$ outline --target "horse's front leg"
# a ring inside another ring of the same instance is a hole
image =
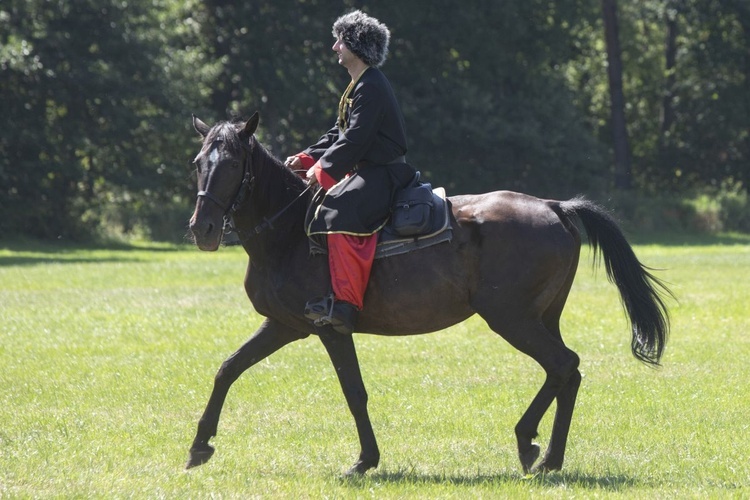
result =
[[[380,454],[367,409],[368,397],[364,386],[352,336],[335,333],[319,335],[331,359],[350,410],[355,420],[361,448],[359,460],[346,472],[346,476],[363,474],[369,469],[377,467],[379,462]]]
[[[210,459],[214,452],[214,448],[209,444],[209,440],[216,435],[221,410],[230,387],[239,377],[243,372],[290,342],[304,338],[307,334],[292,329],[272,319],[266,319],[256,333],[238,350],[224,361],[215,378],[213,390],[203,414],[199,422],[196,436],[190,449],[190,456],[186,466],[187,469],[204,464]]]

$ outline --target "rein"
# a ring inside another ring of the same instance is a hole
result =
[[[258,234],[267,228],[274,229],[273,222],[282,215],[311,189],[314,185],[308,185],[301,193],[269,219],[264,217],[264,221],[253,229],[253,234],[257,235]],[[232,229],[239,233],[236,228],[232,224]]]

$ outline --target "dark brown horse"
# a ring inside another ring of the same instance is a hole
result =
[[[524,472],[559,470],[563,464],[567,438],[581,377],[578,357],[563,341],[558,324],[576,273],[581,240],[573,219],[577,217],[585,227],[591,247],[602,257],[610,280],[617,286],[632,327],[631,353],[646,364],[659,365],[668,333],[668,315],[660,293],[669,291],[639,262],[614,220],[602,208],[582,198],[565,201],[543,200],[511,191],[451,197],[453,241],[375,262],[356,332],[384,335],[409,335],[438,331],[479,313],[493,331],[537,362],[546,372],[545,382],[515,427],[519,460]],[[194,116],[193,125],[205,140],[196,160],[199,193],[189,227],[200,250],[216,251],[222,239],[224,217],[231,218],[249,259],[244,287],[256,311],[267,318],[256,333],[221,365],[190,451],[188,468],[207,462],[215,451],[208,441],[216,434],[221,410],[231,384],[247,369],[289,343],[318,333],[302,314],[307,299],[325,294],[330,288],[326,257],[311,256],[303,225],[309,194],[304,192],[306,183],[270,154],[253,136],[258,124],[257,112],[247,123],[219,123],[210,128]],[[378,465],[380,455],[367,410],[367,397],[351,335],[318,334],[334,366],[358,432],[361,452],[348,474],[360,474]],[[557,407],[548,448],[539,462],[540,447],[531,441],[537,436],[537,426],[554,399]]]

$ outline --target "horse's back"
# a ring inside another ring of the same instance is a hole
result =
[[[561,245],[575,251],[580,245],[580,238],[574,225],[563,215],[558,202],[553,200],[545,200],[525,194],[511,191],[495,191],[482,194],[453,196],[449,198],[452,207],[454,232],[459,239],[479,241],[483,243],[494,242],[497,246],[495,250],[506,249],[510,251],[522,245],[529,245],[543,251],[548,250],[559,252]]]
[[[552,299],[545,290],[556,290],[564,283],[576,263],[580,243],[576,233],[572,233],[554,209],[556,203],[509,191],[499,191],[483,194],[454,196],[449,198],[452,211],[453,240],[404,255],[379,260],[374,266],[363,316],[365,331],[390,334],[420,333],[445,328],[470,316],[490,300],[497,306],[516,303],[520,300],[539,303],[540,310]],[[377,317],[369,317],[371,312],[377,311]]]
[[[527,194],[510,191],[494,191],[488,193],[465,195],[458,195],[449,197],[456,220],[460,222],[484,223],[515,224],[532,227],[547,226],[562,222],[553,208],[557,202],[549,200],[544,200]]]

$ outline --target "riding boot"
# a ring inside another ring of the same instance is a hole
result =
[[[314,299],[308,302],[305,309],[305,316],[317,326],[330,324],[336,332],[346,334],[352,333],[356,324],[357,312],[362,309],[365,290],[368,282],[377,243],[377,234],[362,237],[340,234],[328,234],[328,245],[329,265],[333,292],[332,296]]]
[[[358,310],[353,304],[343,301],[335,301],[333,294],[322,297],[318,297],[307,302],[304,314],[314,325],[318,329],[328,326],[338,333],[345,334],[350,334],[353,332],[358,314]]]

